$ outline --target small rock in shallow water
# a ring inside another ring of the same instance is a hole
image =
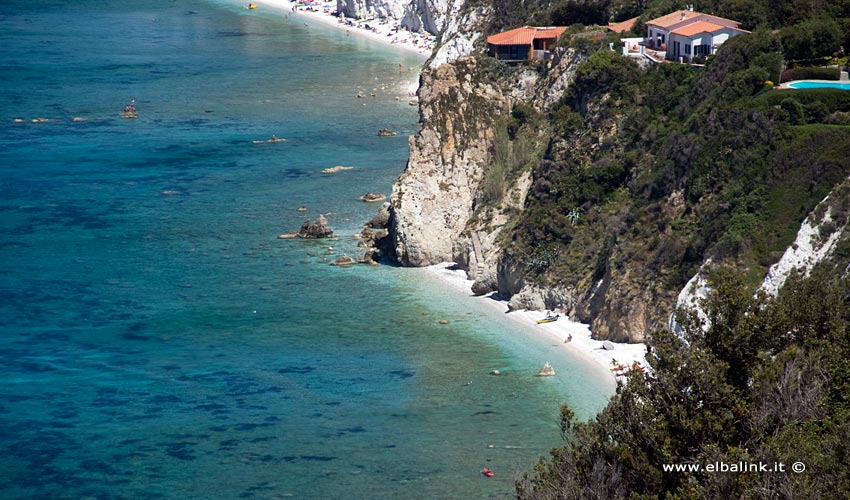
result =
[[[495,376],[501,375],[501,372],[498,370],[493,370],[489,373],[492,375],[497,375]]]
[[[385,195],[378,193],[367,192],[367,193],[357,199],[366,202],[373,202],[382,201],[386,199]]]
[[[440,319],[442,320],[439,320],[439,324],[440,324],[444,325],[449,324],[449,320],[444,319]]]
[[[546,362],[542,369],[538,372],[538,376],[542,377],[547,376],[554,376],[555,372],[553,368],[549,362]]]
[[[349,267],[355,263],[354,259],[348,256],[341,256],[336,260],[329,265],[343,267]]]
[[[329,174],[335,173],[348,170],[351,170],[355,167],[346,166],[337,166],[328,168],[322,170],[322,173]]]

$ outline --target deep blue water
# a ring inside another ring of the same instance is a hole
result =
[[[0,190],[0,498],[465,498],[510,496],[513,478],[558,443],[557,408],[566,400],[585,418],[603,405],[611,385],[589,379],[589,369],[545,341],[523,334],[473,300],[445,289],[421,272],[386,266],[337,269],[321,260],[358,252],[352,236],[376,209],[355,199],[367,191],[387,192],[406,164],[408,135],[417,129],[417,112],[406,100],[421,60],[321,26],[306,27],[269,8],[248,12],[236,2],[216,1],[10,1],[0,9]],[[275,238],[323,212],[342,238],[324,243]],[[547,358],[562,375],[548,380],[532,376]],[[119,113],[130,98],[137,99],[138,120],[123,120]],[[355,169],[327,176],[321,169],[340,164]],[[375,133],[384,126],[400,132],[396,138],[378,138]],[[288,139],[285,143],[253,145],[272,134]],[[484,465],[498,472],[491,480],[478,474]],[[502,378],[487,375],[494,367],[507,372]],[[356,99],[359,88],[378,96]]]

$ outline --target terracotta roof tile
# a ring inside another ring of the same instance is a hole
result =
[[[697,17],[701,17],[705,20],[716,24],[734,27],[738,27],[740,22],[733,20],[720,17],[709,14],[687,10],[680,10],[652,20],[645,23],[663,28],[667,28],[680,23]],[[684,12],[684,20],[682,16]]]
[[[704,32],[713,33],[725,28],[724,26],[707,21],[698,21],[676,29],[671,32],[683,36],[690,36]]]
[[[612,23],[608,25],[608,29],[613,32],[618,33],[622,33],[631,30],[638,18],[639,17],[635,17],[618,23]]]
[[[649,21],[645,24],[650,24],[664,28],[666,28],[679,23],[684,20],[690,19],[697,16],[702,15],[701,13],[688,10],[680,10]],[[682,17],[684,13],[684,18]]]
[[[559,37],[568,28],[564,27],[545,27],[545,28],[525,26],[487,37],[487,43],[494,45],[531,45],[534,39],[549,39]]]

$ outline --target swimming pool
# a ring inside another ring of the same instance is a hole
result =
[[[784,84],[789,88],[796,89],[821,88],[835,88],[843,90],[850,90],[850,82],[827,81],[817,80],[800,80]]]

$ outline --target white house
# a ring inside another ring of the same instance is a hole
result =
[[[682,10],[646,22],[647,32],[646,45],[652,49],[664,51],[667,59],[680,60],[690,62],[695,56],[707,56],[715,53],[718,47],[728,39],[748,32],[739,28],[739,22],[690,10]]]

